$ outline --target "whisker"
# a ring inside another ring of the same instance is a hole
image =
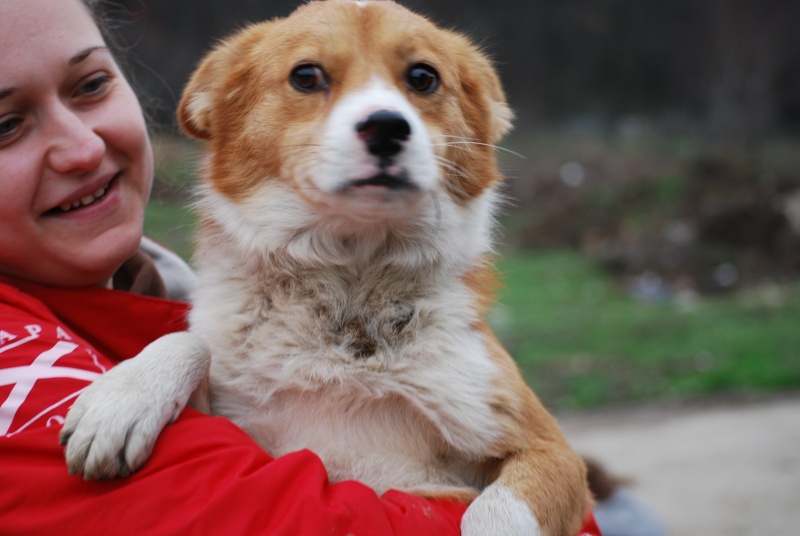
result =
[[[436,162],[440,165],[445,169],[463,178],[467,178],[468,176],[464,170],[456,165],[451,161],[445,158],[440,156],[435,157]]]
[[[445,170],[458,177],[466,179],[469,177],[467,173],[461,169],[450,163],[446,162],[438,162]]]
[[[463,140],[461,141],[455,141],[436,144],[432,144],[433,146],[442,147],[456,147],[460,145],[473,145],[478,146],[489,147],[523,159],[527,159],[527,157],[521,154],[511,150],[498,145],[490,144],[469,140]]]

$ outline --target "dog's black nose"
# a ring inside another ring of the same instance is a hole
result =
[[[411,127],[404,117],[399,112],[387,110],[380,110],[370,114],[367,118],[356,125],[356,130],[360,138],[365,142],[370,153],[382,159],[388,159],[398,154],[402,149],[402,142],[407,140],[411,133]]]

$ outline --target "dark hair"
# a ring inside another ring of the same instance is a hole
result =
[[[125,31],[125,27],[132,22],[130,11],[119,2],[115,0],[79,0],[89,12],[113,58],[126,80],[138,97],[141,108],[151,136],[155,133],[162,131],[168,132],[172,128],[161,123],[156,119],[161,105],[154,99],[139,85],[134,67],[143,65],[131,54],[132,47],[128,42]]]
[[[116,59],[119,60],[118,47],[116,41],[110,31],[110,21],[107,6],[103,7],[103,0],[79,0],[84,5],[94,21],[107,45]]]
[[[137,86],[133,70],[130,64],[129,49],[132,47],[125,45],[126,41],[120,30],[126,23],[128,16],[127,11],[113,0],[79,0],[87,10],[98,28],[103,39],[116,63],[127,81],[138,95],[148,124],[152,125],[151,118],[146,106],[142,99],[142,92]]]

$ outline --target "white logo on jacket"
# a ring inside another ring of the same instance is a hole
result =
[[[67,409],[66,403],[78,396],[82,389],[67,393],[60,393],[61,398],[41,409],[31,418],[13,430],[11,428],[20,410],[29,399],[38,382],[54,379],[75,379],[90,382],[96,379],[105,370],[94,357],[87,364],[98,371],[72,367],[58,366],[57,362],[63,357],[71,354],[80,348],[59,325],[55,333],[57,340],[53,346],[33,356],[29,365],[7,367],[0,369],[0,387],[12,386],[8,396],[0,407],[0,436],[9,436],[14,435],[28,428],[47,415],[47,423],[61,424]],[[0,331],[6,344],[0,345],[0,358],[16,349],[15,357],[27,355],[24,346],[39,339],[43,330],[40,325],[31,324],[24,327],[27,336],[21,338],[11,333],[15,330],[10,328]],[[47,397],[37,396],[35,403],[40,404]],[[93,355],[89,349],[85,349],[87,357]],[[53,410],[60,409],[63,413],[53,414]]]

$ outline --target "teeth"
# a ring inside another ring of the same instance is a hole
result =
[[[89,205],[101,197],[107,192],[109,185],[107,184],[102,187],[98,188],[95,192],[71,203],[67,203],[60,205],[60,209],[65,212],[85,206]]]

